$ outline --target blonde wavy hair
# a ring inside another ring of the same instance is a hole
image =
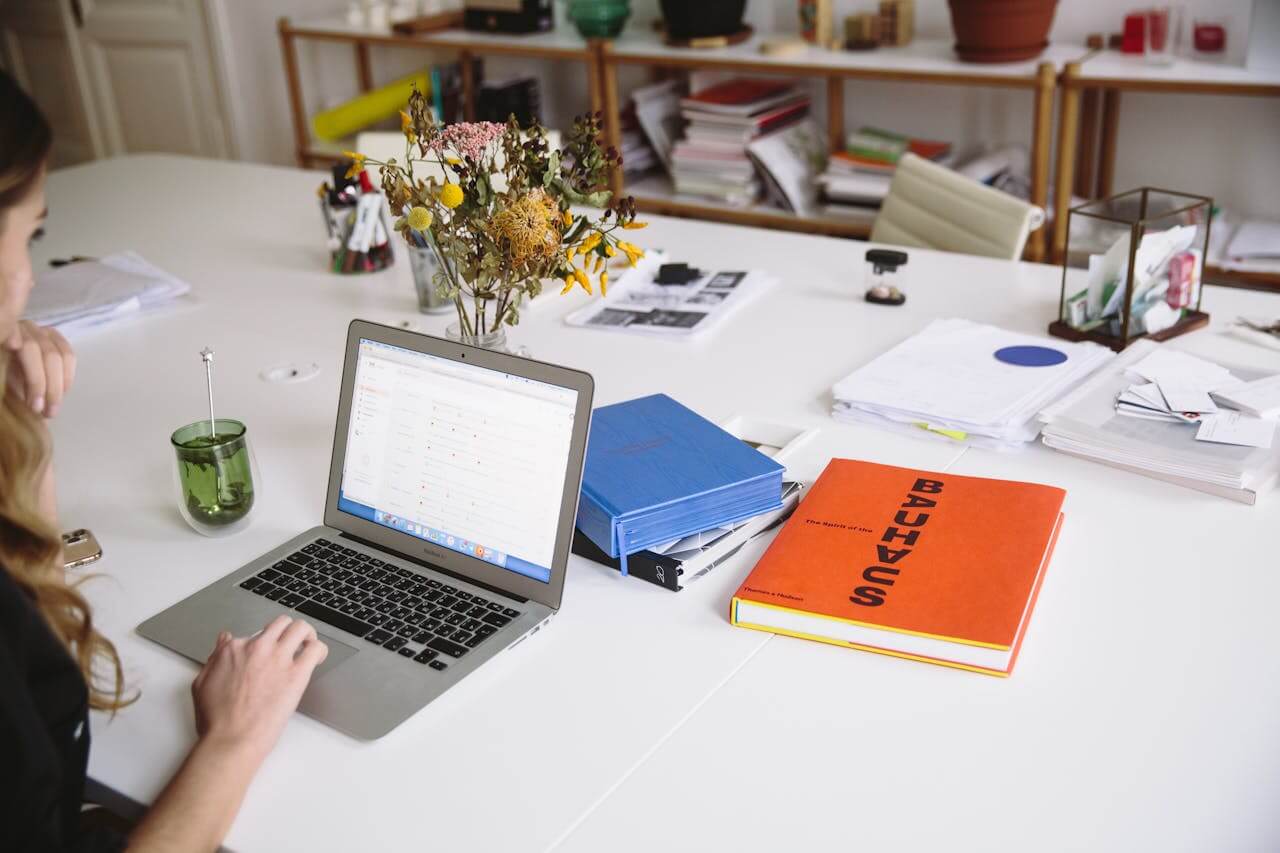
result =
[[[125,697],[123,672],[115,646],[95,629],[89,605],[76,587],[68,584],[63,569],[60,533],[40,511],[40,489],[52,453],[43,422],[9,382],[11,354],[0,350],[0,566],[28,598],[75,660],[88,688],[90,708],[115,712],[135,699]],[[48,159],[52,144],[51,128],[34,103],[7,74],[0,72],[0,230],[4,229],[7,211],[31,192]]]

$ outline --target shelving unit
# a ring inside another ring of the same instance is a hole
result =
[[[600,53],[596,45],[567,30],[525,35],[490,34],[451,29],[405,36],[386,28],[354,27],[338,17],[293,23],[287,18],[280,18],[278,28],[294,128],[296,155],[299,166],[306,169],[342,159],[341,146],[316,140],[311,135],[298,67],[297,40],[309,40],[352,45],[361,92],[367,92],[374,88],[370,48],[374,46],[445,51],[457,56],[463,70],[462,83],[466,117],[474,118],[476,88],[469,61],[472,56],[508,56],[581,62],[585,65],[593,111],[601,108],[599,91],[595,83],[599,78],[597,66]]]
[[[341,19],[325,19],[294,24],[281,18],[279,29],[294,126],[298,165],[307,167],[339,160],[341,146],[311,138],[298,70],[296,42],[300,39],[352,44],[361,91],[373,89],[370,48],[374,46],[445,50],[465,59],[471,56],[499,55],[583,62],[588,76],[592,110],[604,110],[610,144],[621,148],[620,111],[616,69],[625,65],[671,70],[710,69],[825,79],[829,138],[836,147],[844,143],[844,84],[846,80],[874,80],[957,86],[977,86],[1025,90],[1032,94],[1034,107],[1031,131],[1031,202],[1046,208],[1050,175],[1050,137],[1058,70],[1068,62],[1081,59],[1086,49],[1053,45],[1034,61],[995,65],[964,63],[955,58],[950,42],[919,39],[902,48],[882,48],[868,52],[844,52],[810,48],[798,55],[771,57],[759,53],[759,36],[733,47],[706,49],[673,48],[664,44],[657,34],[638,30],[626,33],[616,41],[587,41],[566,28],[533,35],[484,34],[455,29],[405,36],[383,29],[351,26]],[[764,204],[738,207],[674,193],[670,180],[650,176],[627,188],[620,170],[612,177],[615,191],[635,194],[638,207],[645,211],[811,233],[865,238],[871,230],[868,223],[827,216],[803,216]],[[1046,229],[1039,229],[1028,240],[1027,258],[1038,261],[1047,255]],[[464,94],[469,118],[474,112],[475,81],[464,75]]]
[[[1254,97],[1280,97],[1280,72],[1269,72],[1180,58],[1167,67],[1148,64],[1142,56],[1106,50],[1094,52],[1077,62],[1067,63],[1060,78],[1061,91],[1053,226],[1052,257],[1059,260],[1065,251],[1070,191],[1074,185],[1082,195],[1105,198],[1113,193],[1113,181],[1120,112],[1120,94],[1125,91]],[[1205,277],[1213,282],[1280,290],[1280,273],[1243,272],[1206,264]],[[1085,133],[1077,133],[1082,121],[1081,101],[1097,91],[1102,93],[1100,123],[1091,107],[1084,110]],[[1097,121],[1096,185],[1091,187],[1095,160],[1093,126]],[[1085,173],[1083,182],[1075,183],[1077,163]]]
[[[599,43],[600,88],[611,145],[620,146],[619,105],[617,69],[624,65],[683,70],[704,69],[825,79],[829,138],[833,146],[844,145],[844,84],[846,80],[873,80],[959,86],[977,86],[1026,90],[1033,94],[1032,126],[1030,130],[1031,170],[1031,203],[1046,208],[1048,196],[1053,99],[1059,68],[1086,55],[1085,48],[1052,46],[1034,61],[995,65],[965,63],[955,58],[950,42],[918,39],[907,46],[863,52],[834,51],[811,47],[796,55],[777,57],[760,54],[760,37],[729,47],[706,49],[673,48],[665,44],[656,33],[628,32],[616,41]],[[791,230],[861,237],[868,235],[871,226],[828,217],[803,216],[762,205],[741,208],[670,194],[670,183],[648,180],[635,187],[625,188],[622,174],[614,174],[614,189],[634,194],[639,210]],[[1045,258],[1047,240],[1044,228],[1032,233],[1027,250],[1028,260]]]

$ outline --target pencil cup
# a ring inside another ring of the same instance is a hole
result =
[[[322,205],[328,237],[330,271],[343,274],[352,274],[379,271],[394,264],[394,255],[390,243],[391,230],[388,224],[383,197],[380,193],[369,192],[357,197],[355,201],[338,205]]]
[[[427,314],[443,314],[453,311],[453,301],[442,295],[436,281],[436,275],[440,268],[435,251],[429,247],[409,246],[408,250],[411,270],[417,295],[420,312]]]
[[[210,420],[200,421],[181,428],[172,434],[171,440],[176,456],[176,479],[180,513],[193,529],[206,536],[222,536],[231,534],[247,526],[260,481],[254,456],[249,444],[245,425],[237,420],[216,419],[216,432],[211,432]]]

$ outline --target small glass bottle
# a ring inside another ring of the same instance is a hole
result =
[[[871,271],[866,278],[868,286],[865,295],[866,301],[877,304],[900,305],[904,303],[906,298],[897,285],[897,269],[907,263],[908,257],[904,251],[883,249],[869,249],[865,255],[866,262],[871,265]]]

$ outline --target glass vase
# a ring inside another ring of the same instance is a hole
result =
[[[446,329],[446,336],[448,340],[496,352],[524,357],[530,357],[530,352],[525,346],[513,346],[508,341],[505,327],[500,327],[497,331],[486,332],[476,335],[469,335],[462,332],[460,323],[454,321]]]
[[[442,295],[435,279],[436,275],[440,268],[438,259],[434,250],[429,247],[408,246],[407,250],[409,254],[410,267],[418,300],[419,312],[426,314],[444,314],[454,311],[454,304],[452,300]]]
[[[170,438],[176,457],[176,483],[179,509],[184,519],[198,532],[207,536],[224,536],[239,531],[248,525],[250,512],[259,494],[261,480],[243,422],[229,419],[216,419],[216,432],[211,433],[209,420],[203,420],[178,429]]]

